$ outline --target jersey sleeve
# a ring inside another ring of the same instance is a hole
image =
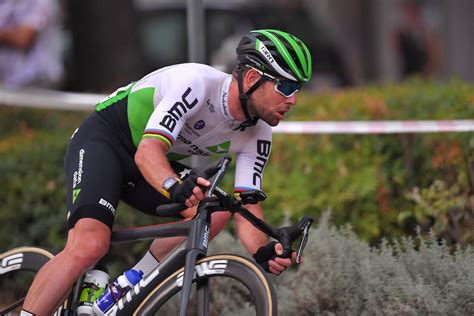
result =
[[[235,177],[235,192],[239,192],[256,189],[262,190],[263,177],[265,166],[266,166],[270,156],[272,143],[272,138],[271,127],[265,123],[259,122],[256,134],[248,143],[238,155],[237,153]]]
[[[156,138],[161,140],[170,148],[177,138],[187,119],[195,113],[204,104],[203,100],[205,93],[203,79],[198,75],[193,75],[189,74],[186,77],[172,78],[157,89],[158,93],[156,100],[157,104],[153,112],[148,121],[144,131],[143,138]]]

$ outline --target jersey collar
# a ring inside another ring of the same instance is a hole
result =
[[[228,75],[223,84],[221,94],[221,108],[222,114],[226,119],[235,121],[235,119],[230,112],[229,107],[228,98],[229,94],[229,90],[232,79],[232,75]]]

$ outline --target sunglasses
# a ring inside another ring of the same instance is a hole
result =
[[[299,82],[287,79],[280,79],[263,72],[250,66],[248,66],[248,67],[253,69],[263,76],[269,80],[274,82],[275,83],[274,87],[275,91],[276,91],[281,94],[285,97],[290,97],[297,93],[302,88],[303,84]]]

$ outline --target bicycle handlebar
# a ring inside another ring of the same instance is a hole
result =
[[[302,253],[306,244],[310,227],[313,222],[312,217],[306,216],[297,224],[276,229],[257,217],[246,208],[245,209],[244,204],[252,203],[253,204],[266,198],[265,194],[261,191],[247,192],[242,200],[238,200],[217,186],[224,175],[232,159],[230,156],[226,155],[221,159],[207,167],[203,168],[194,168],[190,173],[210,180],[211,182],[206,198],[201,201],[199,207],[205,207],[209,209],[211,213],[217,211],[228,211],[238,213],[244,217],[258,229],[279,242],[283,245],[283,253],[281,257],[291,257],[293,242],[302,237],[297,253],[297,263],[300,262]],[[174,216],[188,207],[181,203],[171,203],[158,206],[156,210],[161,216]]]
[[[215,188],[217,184],[222,178],[228,165],[230,164],[231,159],[228,155],[219,161],[217,165],[214,163],[207,167],[203,168],[194,168],[191,170],[191,174],[196,176],[206,178],[204,179],[209,179],[215,176],[214,180],[211,185],[208,191],[208,197],[210,197]],[[156,212],[161,216],[174,216],[187,209],[188,207],[182,203],[176,202],[174,203],[164,204],[157,207]]]

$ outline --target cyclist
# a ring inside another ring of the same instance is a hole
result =
[[[138,210],[152,214],[160,203],[181,202],[190,208],[180,214],[185,220],[193,217],[199,202],[204,198],[203,189],[211,184],[205,178],[189,175],[184,177],[186,170],[175,161],[193,155],[236,153],[235,192],[261,188],[264,168],[269,158],[271,147],[271,126],[276,126],[296,102],[296,94],[311,77],[312,65],[310,53],[305,44],[296,37],[281,31],[268,29],[251,31],[242,38],[237,48],[238,67],[230,75],[203,64],[179,64],[160,69],[117,91],[98,104],[95,110],[73,134],[65,158],[65,168],[68,184],[67,208],[68,238],[64,249],[37,274],[24,303],[24,315],[45,315],[50,314],[81,274],[100,260],[108,250],[112,227],[118,202],[122,200]],[[282,252],[282,245],[274,242],[268,244],[268,238],[237,214],[234,220],[239,238],[250,254],[271,273],[278,274],[291,265],[292,259],[276,257]],[[147,274],[178,241],[167,239],[154,241],[148,252],[137,266]],[[220,212],[213,214],[211,236],[215,236],[229,219],[230,214]],[[261,207],[257,204],[248,207],[256,216],[263,218]]]

